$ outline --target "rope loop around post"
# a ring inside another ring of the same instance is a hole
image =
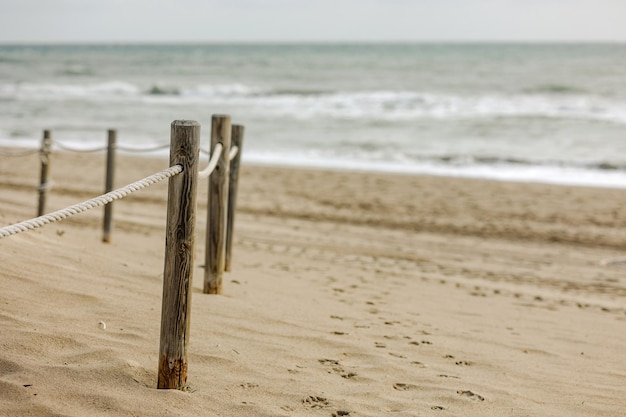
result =
[[[53,184],[52,182],[48,182],[41,184],[37,187],[37,191],[45,191],[51,189]]]
[[[230,164],[228,152],[222,152],[218,160],[216,170],[210,177],[208,182],[207,225],[205,255],[205,271],[203,292],[207,294],[222,294],[222,287],[223,275],[225,268],[225,246],[227,221],[229,178]],[[231,147],[231,120],[229,115],[212,115],[211,144],[215,149],[220,143],[228,151]]]
[[[209,177],[216,167],[223,151],[223,147],[222,143],[217,143],[214,148],[212,154],[211,152],[211,157],[207,166],[207,167],[200,171],[199,172],[198,177],[203,179]]]
[[[237,155],[239,151],[239,148],[236,146],[232,146],[229,153],[229,160],[232,161]]]
[[[45,165],[47,165],[49,162],[49,152],[47,152],[43,150],[39,150],[39,158],[41,163]]]

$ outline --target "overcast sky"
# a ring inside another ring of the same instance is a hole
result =
[[[45,42],[220,41],[391,41],[396,40],[419,41],[506,41],[510,40],[595,41],[601,40],[626,41],[626,0],[0,0],[0,42]]]

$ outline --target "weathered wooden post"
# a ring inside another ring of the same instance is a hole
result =
[[[187,358],[190,324],[192,277],[194,266],[194,230],[196,218],[198,165],[199,155],[200,125],[194,121],[174,121],[171,126],[170,166],[179,165],[183,166],[183,172],[169,179],[167,214],[165,260],[164,271],[158,381],[158,389],[186,389],[188,367]]]
[[[238,125],[233,125],[231,132],[231,148],[237,147],[237,153],[230,162],[230,177],[229,182],[228,205],[226,241],[225,271],[231,271],[232,250],[234,229],[234,222],[239,172],[240,159],[242,154],[242,148],[244,133],[244,126]]]
[[[116,142],[117,135],[115,130],[108,130],[108,143],[107,150],[106,169],[105,192],[106,193],[113,191],[115,164]],[[103,233],[102,241],[106,243],[110,242],[113,202],[105,205],[104,208]]]
[[[45,211],[47,189],[49,188],[48,180],[49,166],[49,158],[51,151],[52,142],[50,130],[44,130],[40,150],[41,169],[40,172],[40,184],[38,190],[39,194],[38,211],[38,216],[42,216]]]
[[[212,119],[211,140],[211,150],[219,143],[223,145],[223,151],[213,172],[209,178],[208,196],[207,230],[206,237],[204,283],[203,292],[209,294],[221,294],[223,274],[225,267],[225,244],[227,220],[229,169],[230,164],[229,153],[231,138],[231,123],[230,116],[224,115],[214,115]]]

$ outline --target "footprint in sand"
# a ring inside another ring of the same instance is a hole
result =
[[[339,365],[339,361],[338,360],[330,359],[320,359],[318,360],[321,364],[326,365],[332,365],[337,366]]]
[[[401,383],[397,383],[393,385],[393,387],[395,390],[402,391],[417,390],[419,387],[417,385],[411,384]]]
[[[339,375],[345,379],[351,379],[357,377],[357,373],[353,372],[346,372],[346,371],[337,360],[331,359],[320,359],[318,360],[321,364],[330,366],[328,373],[334,373]]]
[[[310,408],[317,409],[325,408],[329,406],[330,404],[328,400],[326,398],[318,396],[309,396],[302,400],[302,403],[306,406]]]
[[[461,377],[449,375],[445,374],[439,374],[438,377],[445,378],[461,379],[459,378]]]
[[[478,394],[473,393],[472,391],[466,390],[460,390],[456,392],[458,393],[457,394],[475,401],[483,401],[486,399],[485,398]]]

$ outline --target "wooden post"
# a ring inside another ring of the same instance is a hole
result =
[[[211,142],[211,149],[215,149],[216,143],[222,143],[223,151],[213,172],[209,178],[208,193],[207,228],[206,237],[204,283],[203,292],[209,294],[221,294],[223,273],[225,268],[225,248],[228,202],[229,162],[229,153],[231,138],[231,121],[228,115],[214,115],[212,119]]]
[[[50,130],[44,130],[40,150],[41,169],[40,174],[40,184],[38,189],[39,193],[38,216],[42,216],[45,211],[47,189],[49,188],[48,180],[49,166],[49,158],[51,151],[52,142]]]
[[[169,179],[167,214],[165,260],[164,271],[158,381],[158,389],[175,389],[186,390],[188,365],[187,360],[187,351],[189,339],[192,283],[192,277],[194,266],[194,230],[196,218],[197,188],[200,132],[200,125],[194,121],[174,121],[171,126],[170,166],[182,165],[183,172]]]
[[[114,180],[115,163],[116,141],[116,130],[108,130],[108,141],[106,165],[105,193],[109,193],[113,190]],[[112,210],[113,202],[105,205],[104,208],[103,233],[102,241],[105,243],[110,243],[110,239],[112,218]]]
[[[238,151],[234,158],[230,161],[230,177],[229,182],[228,205],[226,241],[225,271],[231,271],[232,249],[234,229],[234,223],[239,171],[240,160],[242,153],[242,148],[244,132],[244,127],[240,125],[233,125],[231,132],[231,148],[237,147]]]

